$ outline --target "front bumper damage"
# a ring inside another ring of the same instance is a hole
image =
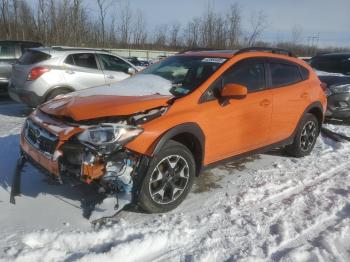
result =
[[[137,176],[140,171],[141,161],[145,161],[145,156],[130,151],[125,148],[120,148],[114,152],[108,155],[97,152],[83,144],[76,139],[76,135],[82,132],[85,128],[77,125],[73,126],[56,120],[36,110],[30,117],[24,126],[20,137],[21,157],[21,161],[18,162],[13,182],[13,191],[11,194],[11,203],[15,203],[15,196],[19,194],[21,170],[25,161],[32,163],[35,166],[49,174],[61,183],[65,183],[65,177],[73,178],[81,181],[87,184],[98,183],[100,191],[109,196],[114,195],[117,199],[117,203],[114,208],[114,213],[121,211],[125,206],[136,202],[137,194],[137,188],[135,184]]]

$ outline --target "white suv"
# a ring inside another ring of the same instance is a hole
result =
[[[126,60],[120,57],[113,55],[107,51],[91,49],[63,48],[64,47],[51,47],[49,48],[37,48],[29,49],[18,61],[13,67],[13,71],[9,86],[9,95],[13,100],[24,103],[31,107],[35,107],[42,103],[47,101],[60,94],[65,94],[74,91],[102,85],[108,85],[122,80],[137,72],[137,68]]]

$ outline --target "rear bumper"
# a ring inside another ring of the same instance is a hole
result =
[[[36,107],[43,102],[43,98],[37,95],[33,92],[25,90],[18,89],[11,87],[8,88],[8,93],[11,99],[18,102],[23,103],[29,106],[34,108]]]
[[[8,85],[9,83],[8,79],[2,78],[0,78],[0,95],[7,95],[8,93]]]
[[[329,96],[328,97],[328,102],[326,114],[327,117],[342,118],[350,118],[350,93],[347,93],[343,94],[333,94]]]

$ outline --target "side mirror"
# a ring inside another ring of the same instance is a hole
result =
[[[129,67],[127,73],[131,75],[132,75],[136,74],[136,70],[132,67]]]
[[[225,84],[222,90],[221,91],[221,96],[222,98],[231,99],[241,99],[246,97],[248,93],[248,91],[247,87],[239,84]]]

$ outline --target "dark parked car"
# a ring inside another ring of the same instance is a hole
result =
[[[310,64],[316,71],[321,81],[327,84],[328,104],[326,116],[329,117],[344,119],[350,119],[350,53],[331,53],[329,54],[318,55],[312,58]]]
[[[17,60],[24,52],[28,48],[39,47],[43,45],[41,43],[25,41],[0,41],[0,95],[7,95],[7,89],[12,70],[12,66]]]
[[[140,70],[142,70],[147,67],[148,67],[150,63],[146,60],[139,59],[138,57],[129,57],[126,59]]]

